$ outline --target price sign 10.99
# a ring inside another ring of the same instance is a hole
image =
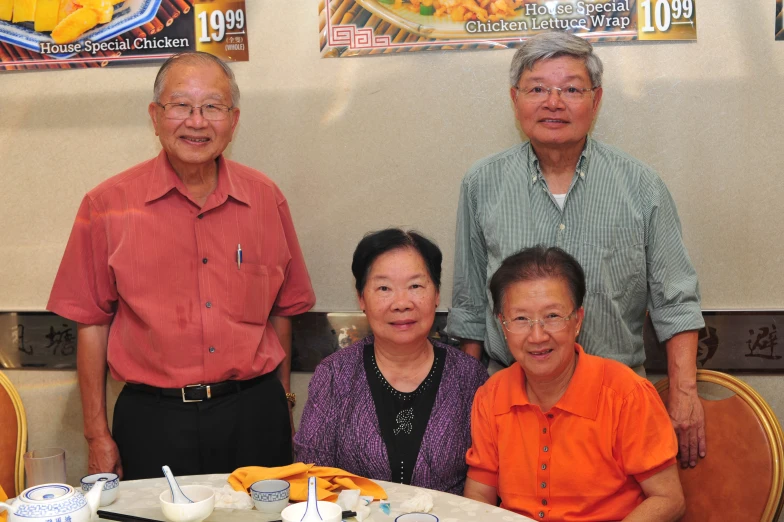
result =
[[[697,39],[696,30],[696,0],[642,0],[637,2],[637,10],[638,40],[693,40]]]
[[[202,0],[194,3],[194,18],[197,50],[207,52],[228,61],[245,61],[249,59],[248,52],[247,21],[244,1],[231,0],[227,1],[218,0],[206,1]]]

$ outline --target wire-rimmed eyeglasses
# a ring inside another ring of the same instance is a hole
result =
[[[501,321],[504,327],[508,332],[520,334],[529,332],[533,329],[534,325],[539,324],[545,332],[552,333],[560,331],[564,329],[569,321],[575,316],[576,309],[566,316],[560,316],[556,314],[549,314],[546,318],[535,320],[524,317],[518,317],[508,320],[505,319]]]
[[[184,120],[192,116],[194,110],[199,109],[204,120],[217,121],[225,120],[234,107],[221,104],[207,104],[200,106],[194,106],[190,104],[173,102],[165,104],[157,103],[164,111],[164,115],[167,119],[178,120]]]
[[[549,99],[550,95],[554,92],[558,93],[561,99],[565,101],[574,103],[582,101],[588,93],[595,91],[599,86],[588,88],[582,88],[571,85],[563,87],[549,87],[538,84],[522,87],[514,87],[518,95],[522,95],[522,99],[527,102],[543,102]]]

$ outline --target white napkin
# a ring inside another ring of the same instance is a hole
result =
[[[369,502],[367,501],[368,497],[360,497],[360,490],[344,490],[339,493],[337,503],[345,511],[352,511],[356,512],[356,519],[361,522],[368,518],[370,514]],[[372,501],[373,497],[370,497],[370,501]]]
[[[433,498],[431,494],[423,490],[418,489],[415,495],[407,500],[401,503],[400,508],[403,513],[419,512],[428,513],[433,509]]]
[[[249,510],[253,509],[254,505],[253,501],[249,494],[243,491],[235,491],[230,485],[226,484],[221,488],[213,488],[215,495],[215,508],[225,508]]]

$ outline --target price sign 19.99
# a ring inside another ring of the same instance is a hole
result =
[[[637,4],[637,23],[639,40],[696,40],[697,36],[696,0],[639,0]]]
[[[196,50],[207,52],[228,61],[247,61],[249,57],[247,30],[247,21],[244,1],[228,0],[200,0],[194,3],[194,19],[196,39]]]

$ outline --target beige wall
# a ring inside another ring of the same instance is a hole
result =
[[[319,58],[316,1],[278,2],[247,0],[251,61],[234,65],[243,94],[241,123],[229,156],[270,174],[288,196],[318,298],[317,310],[356,309],[349,270],[351,250],[365,231],[391,225],[414,226],[435,238],[445,251],[443,303],[450,303],[454,216],[460,179],[472,162],[521,140],[508,102],[506,70],[513,51],[441,52],[336,60]],[[784,283],[779,265],[784,253],[781,212],[784,187],[778,180],[781,164],[784,42],[773,42],[774,4],[771,0],[723,1],[699,0],[699,42],[607,44],[597,47],[606,67],[604,100],[594,136],[620,147],[656,168],[670,187],[680,211],[687,244],[701,279],[704,309],[784,308]],[[105,178],[151,156],[159,150],[146,113],[156,67],[141,67],[0,74],[0,311],[43,310],[81,195]],[[78,393],[72,372],[8,371],[9,377],[19,386],[30,418],[30,447],[62,445],[68,450],[69,481],[74,484],[86,467]],[[746,377],[783,414],[781,378],[774,376]],[[307,374],[294,379],[302,400]]]
[[[251,61],[234,65],[243,94],[241,123],[230,153],[232,158],[267,172],[287,194],[318,297],[317,310],[356,309],[349,270],[350,254],[364,232],[389,225],[414,226],[434,237],[445,251],[444,306],[450,301],[454,218],[460,178],[474,161],[520,141],[509,100],[505,73],[513,51],[436,52],[343,59],[319,58],[317,1],[271,2],[248,0]],[[688,246],[700,276],[705,308],[783,308],[784,278],[779,277],[779,261],[784,255],[780,214],[784,185],[777,182],[781,163],[784,43],[773,41],[774,5],[771,0],[724,1],[701,0],[698,7],[699,39],[696,43],[615,43],[597,47],[606,67],[604,99],[594,134],[654,166],[668,184],[679,207]],[[81,196],[101,180],[157,153],[159,149],[146,113],[156,67],[95,69],[0,74],[0,302],[0,311],[43,309]]]

